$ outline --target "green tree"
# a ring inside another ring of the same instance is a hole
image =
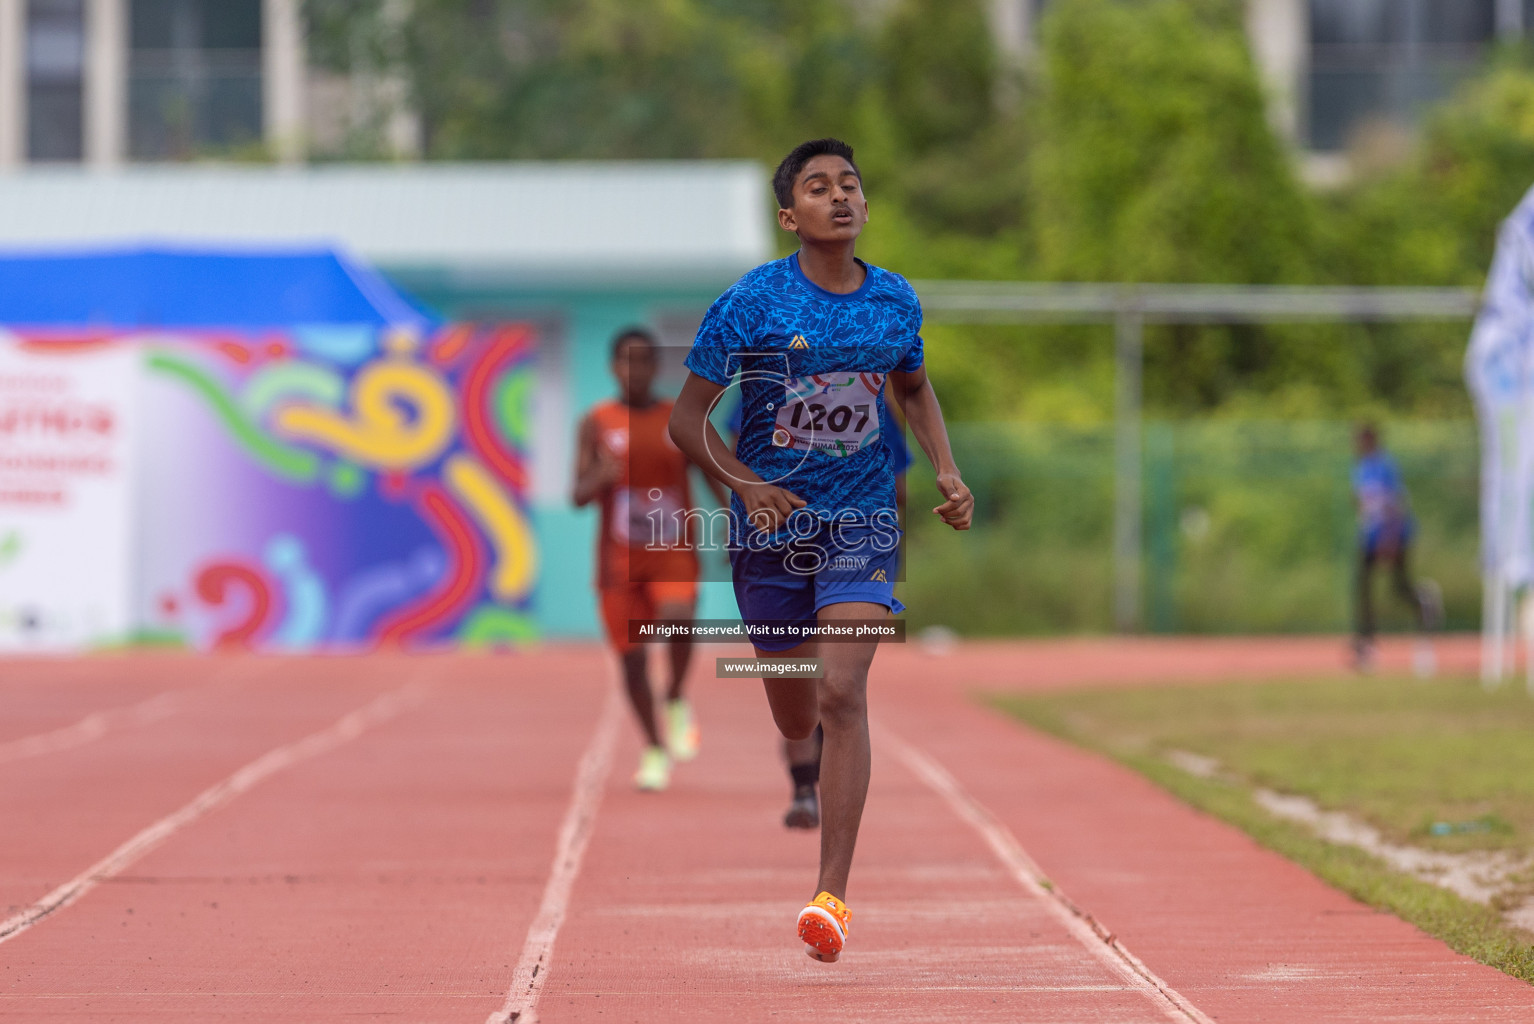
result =
[[[387,7],[362,0],[310,0],[308,9],[320,59],[343,69],[365,60],[404,78],[424,125],[427,157],[455,159],[647,158],[762,157],[818,132],[855,134],[873,88],[871,40],[845,4],[789,0],[738,5],[716,0],[416,0],[390,18]]]
[[[1037,276],[1061,281],[1295,284],[1314,278],[1315,233],[1312,203],[1293,172],[1288,154],[1272,130],[1236,0],[1059,0],[1044,19],[1040,78],[1031,108],[1035,138],[1028,169],[1029,221],[1035,233]],[[1294,378],[1295,360],[1283,332],[1247,327],[1199,327],[1180,325],[1148,332],[1145,389],[1150,404],[1181,412],[1212,408],[1244,388],[1287,387],[1318,376],[1336,380],[1339,369],[1327,349],[1307,349],[1312,372]]]
[[[1471,80],[1428,117],[1418,149],[1404,166],[1366,177],[1329,201],[1330,245],[1338,278],[1367,284],[1481,284],[1493,254],[1498,226],[1534,182],[1534,74],[1521,51],[1502,54],[1485,75]]]
[[[1044,20],[1041,88],[1033,108],[1037,137],[1030,168],[1032,219],[1037,232],[1039,273],[1054,280],[1270,283],[1305,280],[1312,241],[1311,211],[1283,148],[1268,125],[1264,100],[1234,0],[1059,0]]]

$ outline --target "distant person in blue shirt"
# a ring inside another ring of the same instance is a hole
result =
[[[1359,527],[1359,562],[1354,653],[1356,667],[1363,671],[1372,668],[1376,627],[1373,604],[1373,575],[1376,567],[1389,566],[1393,590],[1412,608],[1422,631],[1435,627],[1442,615],[1434,588],[1414,586],[1409,573],[1409,553],[1415,527],[1404,486],[1394,460],[1381,447],[1377,430],[1371,423],[1360,427],[1355,436],[1357,459],[1351,476]]]

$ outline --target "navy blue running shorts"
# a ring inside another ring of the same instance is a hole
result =
[[[767,540],[763,535],[745,538],[729,552],[734,590],[743,621],[748,625],[785,624],[801,627],[814,623],[819,609],[836,603],[865,602],[880,604],[898,614],[905,607],[893,594],[898,565],[900,531],[892,526],[817,521],[820,525],[812,534]],[[757,637],[754,642],[763,651],[783,651],[799,645],[801,639]]]

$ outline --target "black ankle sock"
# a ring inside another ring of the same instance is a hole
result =
[[[796,790],[801,790],[812,787],[818,783],[820,771],[819,763],[813,763],[789,765],[789,770]]]

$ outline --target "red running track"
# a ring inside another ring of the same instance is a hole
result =
[[[1366,909],[1113,764],[1007,722],[971,699],[974,690],[1333,672],[1341,661],[1339,640],[973,644],[942,658],[892,645],[874,662],[875,772],[849,898],[854,909],[851,945],[840,965],[815,964],[799,950],[791,925],[814,880],[815,838],[779,826],[787,786],[759,685],[714,679],[700,662],[694,682],[705,748],[662,795],[635,794],[627,782],[639,749],[628,719],[613,714],[610,657],[596,648],[554,648],[512,657],[277,659],[145,656],[5,664],[0,683],[0,822],[0,1017],[8,1020],[301,1021],[384,1018],[423,1022],[572,1021],[860,1020],[1001,1022],[1328,1021],[1534,1021],[1534,988],[1467,960],[1392,917]],[[1117,936],[1114,948],[1063,908],[1061,892]],[[1447,641],[1444,662],[1470,664],[1474,640]]]

